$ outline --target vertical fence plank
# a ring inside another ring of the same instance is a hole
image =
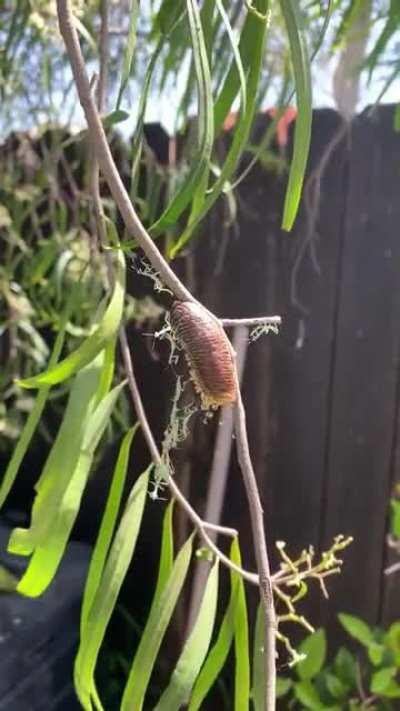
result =
[[[346,163],[346,143],[341,141],[336,147],[322,177],[321,196],[314,232],[310,230],[311,214],[303,195],[301,209],[294,234],[281,235],[281,248],[280,280],[281,288],[280,309],[285,323],[278,343],[279,352],[274,364],[274,401],[279,431],[275,444],[275,477],[273,527],[277,537],[287,541],[290,550],[296,552],[311,544],[318,546],[320,534],[320,517],[329,408],[332,345],[334,332],[337,279],[345,199]],[[308,175],[319,169],[327,145],[335,140],[342,123],[337,114],[329,110],[315,112]]]
[[[400,221],[399,181],[400,177],[400,135],[394,134],[392,126],[393,114],[390,108],[379,108],[372,118],[360,117],[353,122],[351,141],[350,176],[340,289],[332,394],[331,426],[324,507],[323,543],[327,543],[338,532],[354,535],[355,542],[347,554],[344,573],[334,580],[332,597],[324,613],[331,619],[333,612],[342,610],[355,613],[374,623],[378,619],[385,530],[385,520],[390,484],[390,466],[393,435],[399,343],[400,305],[399,276],[400,264],[400,242],[397,227]]]

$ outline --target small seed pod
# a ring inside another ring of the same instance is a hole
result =
[[[236,381],[232,347],[221,325],[199,304],[187,301],[174,301],[171,311],[171,324],[179,343],[183,348],[188,364],[191,378],[201,399],[201,404],[203,409],[215,408],[236,401]]]

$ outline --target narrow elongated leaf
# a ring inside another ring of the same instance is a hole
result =
[[[10,461],[8,465],[1,484],[0,493],[0,509],[7,497],[18,474],[19,468],[23,460],[35,431],[39,422],[49,394],[50,387],[45,387],[37,394],[34,406],[31,411],[24,426],[17,443]],[[49,368],[53,367],[57,362],[62,350],[65,336],[65,322],[61,327],[57,335],[49,362]]]
[[[245,589],[242,576],[238,576],[238,598],[235,613],[235,711],[245,711],[249,709],[250,691],[250,673],[249,642],[248,621]],[[232,547],[232,551],[231,555],[232,559],[237,565],[241,566],[241,560],[240,551],[237,538],[233,540]]]
[[[234,172],[247,143],[256,108],[257,91],[262,63],[266,29],[266,23],[259,23],[262,31],[258,31],[254,36],[253,43],[253,51],[248,69],[247,83],[246,81],[245,72],[233,32],[223,5],[222,0],[216,0],[217,7],[225,26],[231,45],[238,75],[241,99],[241,113],[231,146],[218,178],[202,200],[195,203],[190,216],[188,224],[179,239],[170,250],[170,256],[174,257],[178,252],[188,241],[197,225],[204,217],[218,198]]]
[[[133,438],[138,427],[138,423],[127,432],[122,441],[114,471],[105,510],[102,519],[100,528],[94,549],[92,554],[88,573],[86,581],[81,614],[81,635],[82,635],[93,600],[101,579],[106,559],[114,532],[125,482],[130,450]]]
[[[56,514],[59,503],[76,468],[84,437],[84,430],[83,423],[87,421],[93,408],[100,381],[103,358],[102,354],[91,363],[80,371],[73,382],[64,416],[55,440],[47,459],[41,475],[35,486],[37,494],[32,508],[31,523],[29,529],[15,528],[11,535],[8,547],[9,552],[21,555],[30,555],[33,551],[35,545],[45,538]]]
[[[116,104],[116,109],[119,109],[125,89],[130,77],[136,44],[137,22],[139,14],[139,4],[138,0],[131,0],[130,11],[129,27],[127,40],[125,48],[121,77],[121,81]]]
[[[152,605],[158,604],[159,599],[164,589],[172,570],[174,559],[173,525],[173,518],[174,500],[171,500],[167,507],[164,515],[160,559],[158,577]]]
[[[120,711],[141,711],[150,679],[159,649],[170,621],[187,574],[192,553],[193,536],[191,536],[180,550],[162,590],[160,584],[161,566],[154,600],[132,665],[124,692]],[[170,536],[168,521],[162,536]],[[163,547],[171,547],[165,543]]]
[[[240,80],[235,63],[236,61],[234,57],[227,73],[220,93],[214,107],[214,116],[215,136],[219,133],[237,95],[240,89]],[[266,23],[257,18],[254,14],[249,12],[247,15],[240,37],[239,50],[243,66],[246,72],[248,67],[252,64],[255,52],[266,31]],[[268,9],[269,0],[257,0],[253,3],[256,10],[265,15]]]
[[[236,631],[235,642],[235,649],[240,644],[243,627],[242,622],[243,610],[239,610],[239,599],[242,595],[241,589],[243,582],[240,575],[231,570],[231,588],[229,602],[215,643],[209,653],[197,679],[190,699],[189,711],[198,711],[207,695],[218,677],[227,659]],[[249,693],[248,688],[249,683],[243,671],[248,664],[248,641],[244,640],[243,654],[241,649],[236,649],[236,661],[235,688],[244,680],[244,695],[248,697]],[[238,543],[236,539],[232,542],[230,557],[232,561],[240,566],[240,555]],[[235,702],[241,698],[241,690],[235,696]],[[245,661],[245,653],[247,657],[247,665]]]
[[[288,185],[286,190],[282,228],[286,230],[291,230],[298,211],[308,156],[311,137],[312,111],[312,96],[310,66],[305,39],[301,30],[301,20],[297,0],[279,0],[289,40],[290,50],[294,73],[298,110],[298,115],[295,127],[293,155],[290,168]]]
[[[122,250],[117,251],[117,264],[115,284],[113,294],[109,304],[97,328],[76,350],[59,363],[45,372],[31,378],[19,381],[19,385],[26,388],[36,388],[45,385],[51,385],[62,382],[71,376],[93,360],[104,347],[116,334],[121,320],[123,309],[125,290],[125,260]]]
[[[183,18],[182,9],[183,2],[177,3],[175,2],[168,17],[168,23],[165,17],[165,34],[163,33],[159,39],[150,60],[144,77],[142,89],[140,95],[137,122],[132,144],[132,160],[130,193],[132,198],[134,197],[134,187],[138,178],[138,171],[142,151],[143,131],[144,122],[150,89],[157,62],[168,38],[179,24]],[[160,11],[160,13],[165,4],[165,2]]]
[[[169,685],[162,695],[154,711],[179,711],[182,705],[188,701],[192,689],[208,651],[214,626],[217,601],[218,585],[218,561],[215,561],[208,578],[199,612],[193,629],[185,645],[172,675]]]
[[[54,577],[62,558],[79,509],[84,489],[87,482],[95,450],[100,440],[124,383],[113,389],[100,403],[91,415],[85,428],[81,451],[72,477],[60,502],[52,501],[53,507],[59,506],[49,510],[48,515],[54,522],[45,539],[36,546],[28,567],[18,584],[18,591],[30,597],[36,597],[44,592]]]
[[[103,353],[103,363],[100,376],[100,379],[95,406],[97,406],[100,402],[107,394],[111,387],[114,375],[115,367],[116,338],[113,338],[106,346]]]
[[[261,605],[259,605],[257,610],[255,630],[254,640],[253,659],[252,697],[254,707],[254,711],[264,711],[265,707],[265,679],[264,656],[264,643],[263,614]]]
[[[174,224],[192,199],[193,193],[209,168],[214,136],[213,119],[213,103],[210,71],[205,40],[201,20],[199,8],[196,0],[186,0],[187,12],[198,90],[199,140],[199,149],[192,162],[192,166],[181,188],[171,201],[162,215],[150,229],[152,235],[157,236],[169,227]]]
[[[122,518],[113,541],[100,583],[97,588],[84,628],[75,664],[74,674],[76,690],[80,700],[85,709],[91,709],[91,696],[96,696],[94,677],[95,666],[103,639],[134,552],[143,514],[146,498],[150,470],[146,470],[139,478],[135,484],[130,495]]]

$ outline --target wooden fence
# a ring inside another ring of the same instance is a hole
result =
[[[326,602],[319,593],[312,594],[307,608],[313,621],[337,635],[336,612],[345,611],[362,616],[371,623],[386,622],[400,616],[400,575],[389,578],[383,574],[387,562],[388,502],[395,483],[399,478],[400,235],[400,135],[393,131],[393,107],[383,107],[355,119],[349,131],[344,131],[339,116],[329,109],[315,112],[309,170],[314,175],[313,190],[309,180],[294,234],[284,234],[280,229],[285,179],[259,165],[239,187],[237,227],[225,228],[226,211],[222,205],[215,211],[185,268],[197,296],[215,312],[226,317],[281,313],[284,325],[279,336],[264,337],[250,347],[245,373],[244,386],[252,453],[262,492],[269,541],[285,540],[293,553],[310,544],[323,551],[338,532],[354,536],[354,543],[344,555],[345,563],[342,574],[330,582],[331,600]],[[240,522],[242,545],[250,551],[251,543],[245,500],[236,463],[232,463],[224,517],[227,524]],[[189,454],[193,495],[201,509],[213,441],[200,433],[193,440]],[[314,199],[320,184],[320,200]]]

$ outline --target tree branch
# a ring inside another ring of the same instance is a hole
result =
[[[193,297],[166,262],[139,219],[115,165],[92,93],[68,0],[57,0],[57,8],[60,30],[67,49],[80,101],[86,117],[96,157],[128,230],[138,243],[166,286],[181,300],[194,301]],[[203,522],[184,497],[170,475],[167,481],[173,495],[186,511],[207,546],[226,565],[240,574],[247,580],[259,585],[264,615],[264,632],[265,640],[264,651],[266,680],[265,711],[274,711],[276,678],[275,663],[276,625],[271,578],[266,544],[262,510],[255,476],[250,457],[246,428],[245,415],[238,382],[237,383],[237,401],[234,412],[238,457],[245,485],[249,506],[259,576],[243,570],[220,551],[207,533]],[[135,409],[154,462],[160,462],[161,458],[148,423],[134,375],[131,357],[125,332],[122,328],[120,335],[122,354],[128,377],[129,386]]]
[[[161,457],[150,427],[136,381],[134,373],[132,359],[127,340],[125,331],[121,330],[120,336],[121,350],[129,387],[134,407],[153,461],[156,464],[161,464]],[[207,523],[202,520],[183,495],[172,477],[168,476],[167,483],[174,497],[182,507],[198,531],[205,544],[226,566],[239,573],[247,580],[252,583],[258,585],[259,583],[257,575],[249,572],[237,566],[226,556],[220,551],[206,531],[208,527]],[[232,529],[227,529],[228,532],[232,532]],[[219,527],[220,531],[224,529]]]

